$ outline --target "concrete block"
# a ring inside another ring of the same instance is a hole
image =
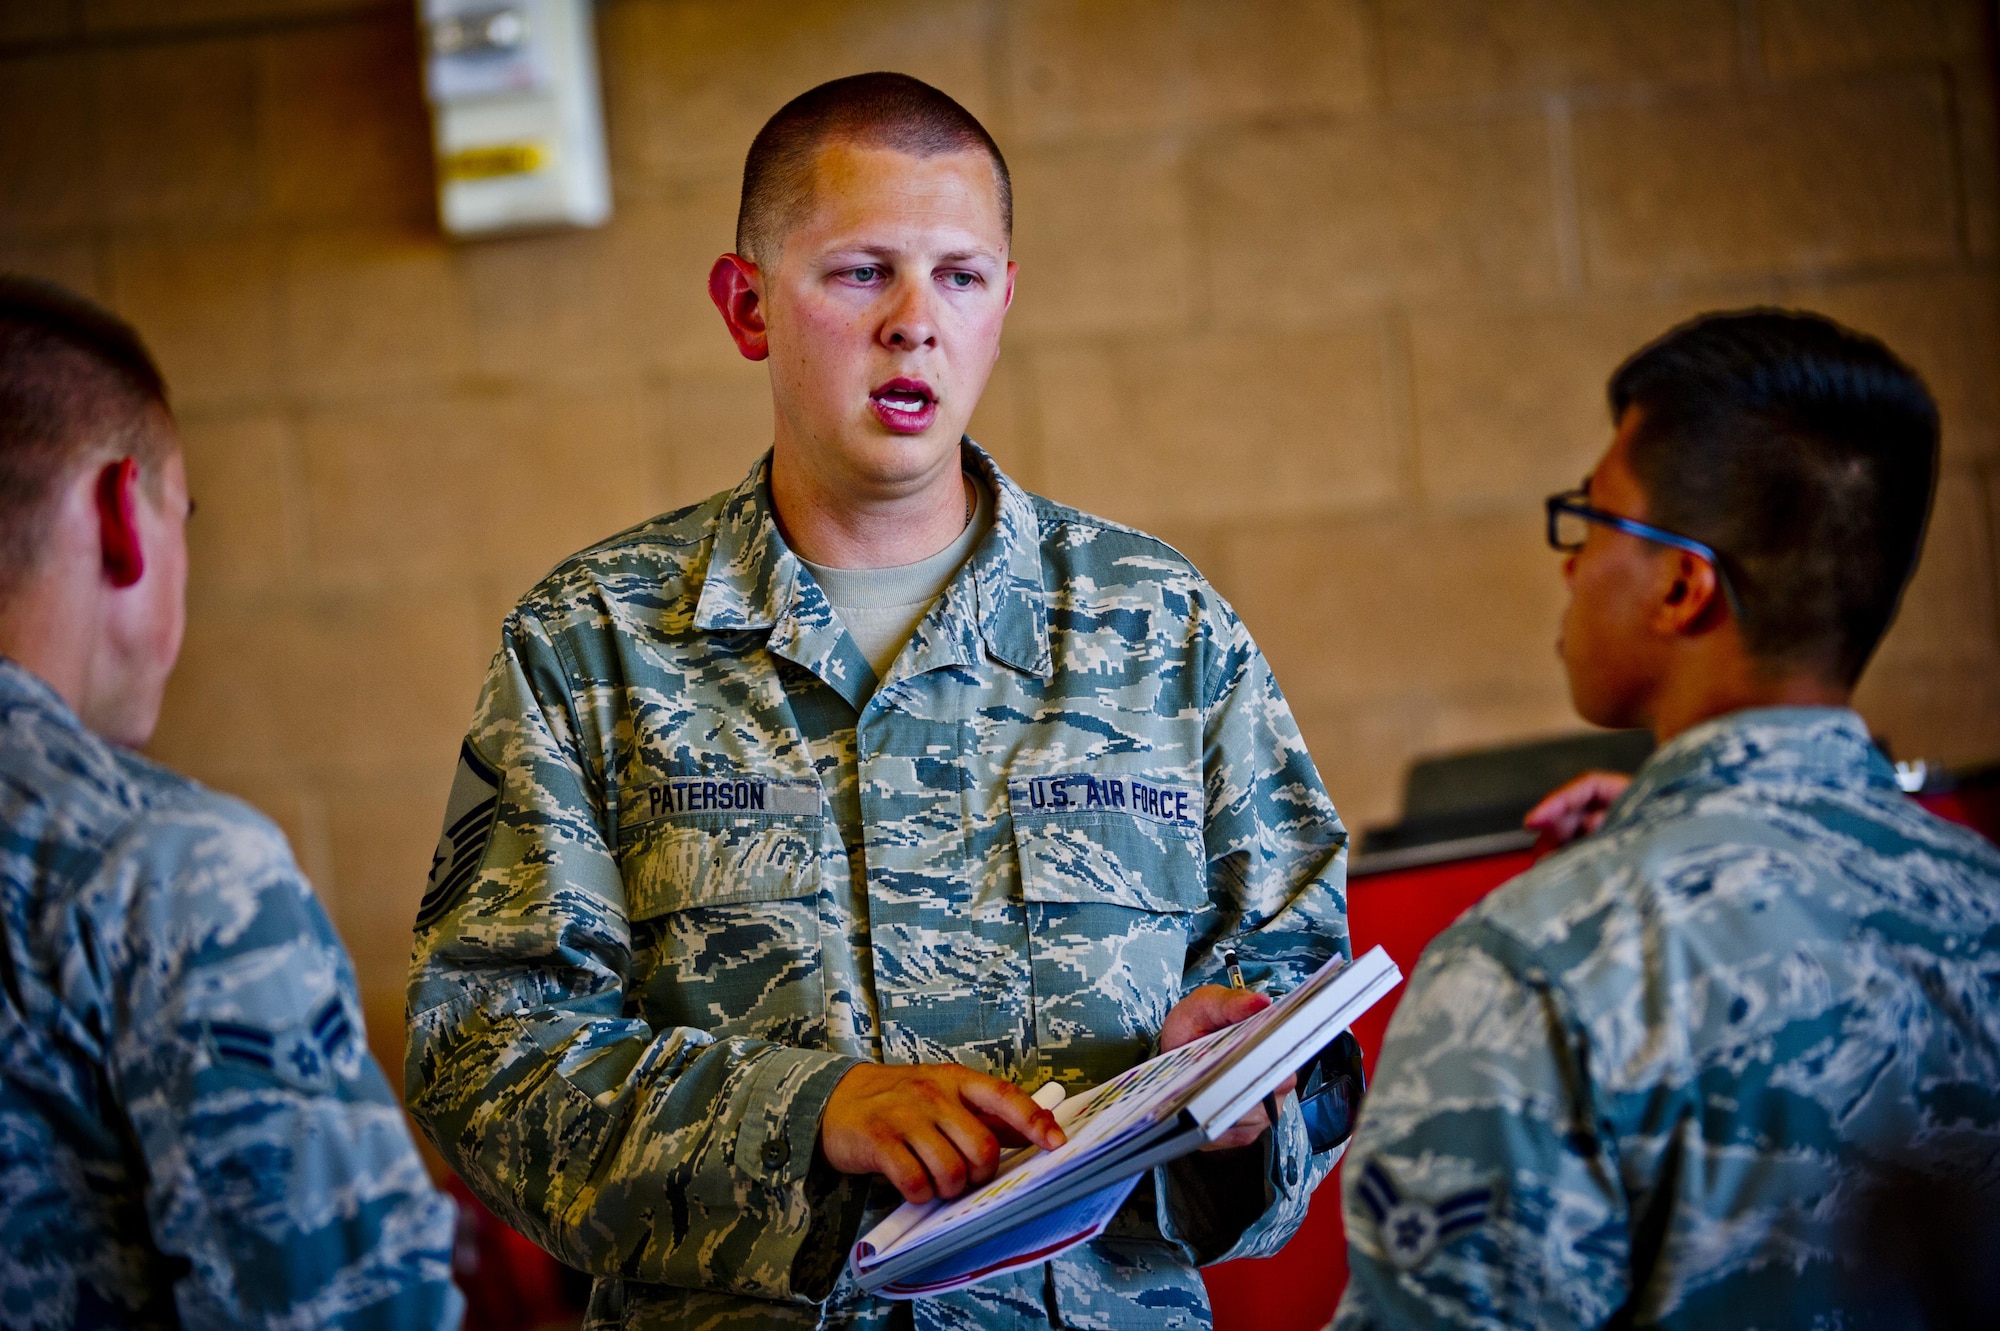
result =
[[[398,7],[369,22],[306,29],[265,38],[259,48],[260,133],[267,210],[286,221],[400,223],[421,228],[432,225],[435,209],[429,118],[423,99],[416,24],[411,11]]]
[[[278,771],[313,780],[345,775],[361,779],[417,767],[445,782],[495,642],[477,616],[471,594],[449,586],[311,595],[290,592],[191,608],[185,645],[170,686],[152,750],[161,760],[186,771]]]
[[[1222,323],[1263,328],[1273,321],[1308,323],[1397,299],[1463,299],[1475,294],[1533,295],[1555,290],[1560,282],[1545,120],[1535,114],[1356,121],[1335,127],[1260,131],[1220,137],[1203,148],[1197,165],[1201,230],[1211,306]]]
[[[1533,310],[1441,310],[1412,316],[1410,338],[1415,394],[1418,469],[1425,502],[1451,509],[1497,508],[1532,516],[1545,495],[1575,485],[1609,446],[1613,430],[1605,393],[1606,380],[1628,354],[1701,308],[1697,302],[1574,303]]]
[[[1031,438],[1033,416],[1026,353],[1003,348],[966,432],[997,461],[1003,471],[1018,483],[1031,488],[1040,484],[1039,450]]]
[[[96,219],[101,207],[95,165],[97,153],[93,108],[95,71],[88,56],[17,56],[0,62],[0,177],[0,235],[21,236],[86,225]]]
[[[1383,43],[1388,91],[1392,101],[1486,97],[1501,93],[1547,91],[1606,85],[1716,83],[1732,79],[1737,66],[1737,7],[1729,0],[1641,0],[1637,3],[1603,4],[1588,0],[1389,0],[1383,7]]]
[[[265,234],[254,232],[122,237],[109,243],[112,304],[139,330],[160,363],[176,405],[191,407],[269,397],[281,383],[280,336],[282,305],[277,244]]]
[[[740,193],[740,175],[717,175],[668,188],[655,200],[627,208],[618,225],[630,232],[617,241],[618,252],[632,256],[617,269],[631,281],[639,303],[630,306],[632,334],[646,350],[650,366],[669,371],[727,369],[742,360],[707,293],[707,277],[716,257],[734,249],[734,231]]]
[[[97,246],[87,239],[23,240],[0,242],[0,271],[33,277],[56,283],[80,294],[102,301],[104,297]]]
[[[246,40],[219,40],[109,48],[96,58],[96,89],[100,142],[99,183],[108,221],[120,225],[213,225],[249,219],[259,204],[259,186],[256,120],[257,86],[255,44]]]
[[[1952,769],[1987,765],[2000,757],[2000,662],[1988,661],[1974,664],[1929,663],[1906,670],[1871,669],[1856,693],[1854,706],[1866,719],[1872,733],[1885,741],[1897,759],[1920,759]]]
[[[288,383],[296,390],[311,396],[374,396],[419,385],[435,385],[463,375],[473,363],[471,329],[461,271],[448,247],[440,240],[395,231],[359,230],[302,233],[287,241],[283,260]]]
[[[525,396],[462,396],[379,406],[330,407],[307,415],[300,427],[309,568],[326,584],[357,588],[421,584],[485,575],[504,580],[517,595],[560,559],[649,515],[639,480],[643,469],[634,396],[614,385],[582,391]]]
[[[646,442],[652,460],[653,506],[661,512],[693,504],[741,482],[756,459],[772,445],[772,407],[768,375],[763,365],[738,359],[734,366],[714,371],[675,373],[646,398],[643,418]]]
[[[1633,284],[1687,277],[1787,270],[1819,271],[1868,263],[1947,258],[1958,251],[1951,136],[1941,84],[1936,77],[1912,75],[1833,85],[1795,85],[1763,95],[1609,106],[1577,113],[1575,132],[1586,271],[1594,283]]]
[[[1968,466],[1947,466],[1941,476],[1922,556],[1897,618],[1881,646],[1869,673],[1898,677],[1927,666],[1991,664],[1995,672],[1996,690],[2000,690],[2000,588],[1996,588],[1996,570],[2000,570],[1989,500],[1981,474]]]
[[[93,32],[126,32],[136,30],[159,30],[224,23],[366,12],[381,8],[377,0],[83,0],[72,7],[80,10],[85,26]]]
[[[740,177],[743,161],[758,128],[788,100],[828,79],[891,67],[942,88],[984,121],[994,110],[986,42],[987,7],[976,0],[956,0],[916,7],[879,0],[702,0],[660,5],[625,2],[605,5],[599,19],[612,175],[622,195],[648,192],[664,183],[725,172]]]
[[[1234,118],[1292,112],[1347,112],[1363,107],[1370,98],[1370,50],[1363,7],[1354,0],[1243,0],[1223,7],[1186,0],[1117,0],[1081,5],[1052,0],[1033,0],[1008,10],[1008,87],[1013,118],[1023,139],[1046,140],[1093,134],[1144,132]]]
[[[389,993],[403,985],[408,975],[415,917],[431,867],[450,784],[448,772],[443,779],[423,779],[413,774],[377,781],[331,783],[327,797],[327,818],[333,865],[340,888],[332,916],[353,958],[359,984],[366,990]]]
[[[1276,515],[1353,511],[1386,504],[1398,496],[1398,459],[1389,434],[1382,344],[1377,326],[1368,323],[1345,330],[1257,340],[1223,336],[1111,344],[1066,344],[1038,347],[1033,360],[1044,471],[1050,497],[1094,513],[1143,527],[1174,518],[1263,522]]]
[[[190,492],[198,508],[186,528],[190,550],[190,600],[228,604],[250,593],[273,592],[290,582],[294,571],[292,536],[297,499],[289,428],[283,416],[269,411],[234,414],[180,414],[179,422]]]
[[[1565,596],[1558,557],[1543,544],[1538,515],[1498,514],[1449,520],[1400,515],[1358,515],[1238,526],[1229,537],[1234,602],[1269,657],[1284,688],[1302,708],[1352,707],[1386,696],[1549,694],[1564,678],[1553,650]]]
[[[670,200],[650,199],[622,205],[610,224],[596,230],[487,241],[460,250],[456,257],[470,296],[479,368],[487,372],[528,379],[598,376],[637,371],[643,367],[725,365],[740,358],[706,292],[707,271],[715,258],[730,247],[736,188],[719,180]]]
[[[1016,204],[1015,258],[1022,264],[1009,324],[1020,334],[1133,333],[1183,327],[1189,320],[1195,290],[1190,211],[1184,157],[1178,139],[1155,139],[1033,148],[1018,154],[1012,164]]]
[[[51,41],[73,34],[76,20],[70,0],[13,0],[0,9],[0,44],[24,44]]]
[[[2000,457],[2000,386],[1991,369],[2000,362],[2000,288],[1989,273],[1960,270],[1926,275],[1840,283],[1798,283],[1785,288],[1783,302],[1819,312],[1879,338],[1921,374],[1938,400],[1943,420],[1943,450],[1948,460]]]
[[[1946,11],[1973,8],[1950,0],[1761,0],[1756,10],[1764,65],[1773,76],[1783,78],[1925,63],[1960,54],[1953,48],[1963,40],[1977,41],[1977,33],[1956,22]]]
[[[1996,109],[1996,91],[1992,75],[1976,62],[1961,61],[1950,73],[1958,139],[1957,165],[1960,179],[1963,240],[1968,255],[1988,260],[2000,252],[2000,109]]]

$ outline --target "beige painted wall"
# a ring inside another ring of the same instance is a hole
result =
[[[2000,491],[1994,122],[1978,4],[1953,0],[1127,0],[1123,3],[606,1],[599,27],[618,216],[603,231],[454,246],[437,237],[410,6],[404,0],[9,0],[0,7],[0,263],[68,280],[134,318],[162,357],[177,394],[198,499],[190,634],[155,750],[161,758],[254,801],[282,822],[355,952],[381,1043],[392,1043],[407,941],[461,731],[505,607],[549,564],[596,537],[734,482],[768,437],[763,370],[737,359],[702,291],[706,264],[729,244],[740,157],[765,114],[821,78],[887,65],[936,81],[988,121],[1016,169],[1022,278],[1005,356],[973,429],[1031,489],[1156,531],[1185,549],[1238,606],[1270,655],[1338,805],[1356,826],[1391,817],[1410,754],[1573,727],[1551,642],[1561,597],[1557,560],[1541,546],[1539,498],[1576,481],[1607,438],[1601,383],[1626,350],[1692,311],[1764,300],[1815,306],[1883,335],[1925,370],[1946,406],[1948,467],[1922,576],[1863,693],[1864,710],[1900,751],[1953,761],[2000,757],[2000,652],[1994,531]]]

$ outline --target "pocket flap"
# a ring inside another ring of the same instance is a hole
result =
[[[1204,908],[1208,894],[1201,842],[1170,825],[1115,813],[1015,819],[1014,827],[1024,897],[1028,902],[1113,905],[1161,913],[1185,913]]]
[[[621,855],[629,918],[640,920],[695,907],[796,899],[816,894],[818,886],[818,819],[782,823],[753,817],[709,817],[694,821],[657,821],[636,829]]]

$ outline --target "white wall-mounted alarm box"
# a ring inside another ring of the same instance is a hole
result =
[[[591,0],[417,0],[424,41],[426,91],[432,110],[441,226],[448,235],[468,237],[568,226],[598,226],[611,212]]]

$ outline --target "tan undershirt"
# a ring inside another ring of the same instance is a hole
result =
[[[887,677],[888,671],[920,622],[993,523],[993,503],[986,486],[967,474],[967,481],[976,496],[973,514],[962,533],[946,548],[922,560],[906,565],[872,569],[840,569],[803,561],[838,614],[879,681]]]

